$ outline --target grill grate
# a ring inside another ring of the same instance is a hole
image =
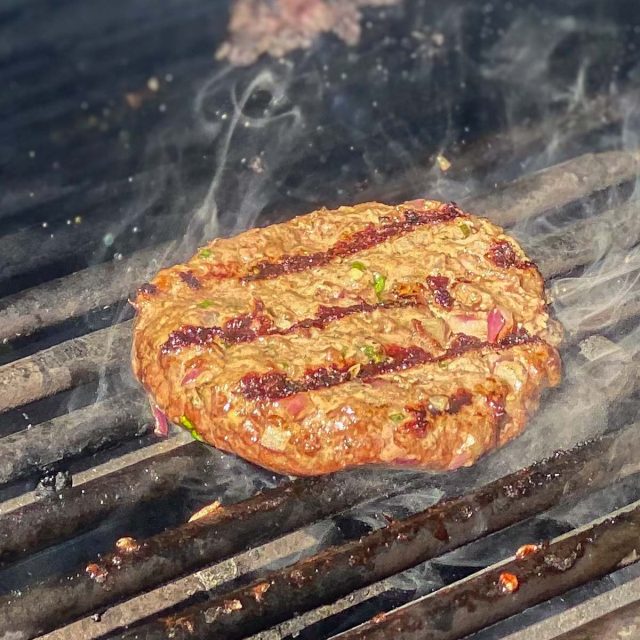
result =
[[[287,620],[295,612],[317,608],[444,553],[558,505],[567,496],[606,487],[612,480],[638,473],[637,424],[625,428],[497,480],[459,498],[450,499],[360,538],[259,577],[258,581],[178,607],[169,617],[156,617],[129,631],[113,632],[119,638],[190,637],[241,638]],[[372,499],[425,488],[430,480],[419,474],[405,475],[400,483],[389,485],[384,477],[375,482],[369,473],[354,472],[325,478],[296,480],[223,508],[205,520],[180,525],[138,540],[132,554],[112,553],[88,560],[75,570],[27,586],[0,599],[0,619],[5,627],[31,638],[261,544]],[[638,508],[553,543],[530,558],[510,562],[443,589],[339,637],[348,638],[426,637],[455,639],[616,568],[632,551],[640,519]],[[566,228],[537,236],[532,252],[547,280],[577,269],[608,251],[626,251],[640,239],[636,225],[614,223],[631,218],[634,205],[624,187],[637,173],[638,156],[624,151],[583,156],[516,180],[486,198],[476,197],[465,205],[478,212],[491,211],[504,223],[520,222],[553,211],[568,211],[572,204],[604,191],[619,204],[586,220],[569,223]],[[0,561],[5,567],[98,525],[119,509],[133,509],[175,496],[186,473],[203,482],[215,469],[210,451],[197,443],[187,443],[64,491],[62,502],[55,497],[17,507],[0,516]],[[0,482],[10,484],[47,465],[65,463],[140,434],[149,420],[139,393],[130,390],[0,439]],[[46,398],[119,370],[128,359],[130,321],[61,343],[0,368],[0,406],[5,411]],[[130,293],[123,278],[113,278],[100,294],[73,308],[76,292],[119,270],[135,280],[149,269],[147,251],[113,267],[95,267],[62,280],[8,298],[2,314],[14,314],[9,327],[30,333],[65,320],[64,314],[85,313],[93,303],[114,304]],[[623,371],[632,385],[612,381],[606,395],[611,412],[636,392],[637,362],[630,358]],[[64,311],[51,316],[24,312],[35,304],[47,305],[60,289],[66,291]],[[498,575],[507,572],[520,576],[521,588],[514,594],[496,596]],[[611,327],[637,316],[639,310],[631,303],[611,319]],[[464,601],[475,615],[455,616],[453,604]],[[594,230],[602,230],[607,246],[592,246]],[[570,346],[588,334],[588,327],[568,337]],[[599,361],[592,363],[590,376],[599,377]]]
[[[399,610],[372,621],[361,628],[335,636],[344,640],[367,639],[383,640],[400,637],[415,640],[427,637],[439,640],[451,640],[460,638],[549,598],[561,594],[578,585],[608,573],[619,567],[636,561],[637,538],[640,531],[640,504],[634,508],[613,514],[603,521],[553,542],[526,558],[512,560],[415,602]],[[128,637],[135,637],[132,631]]]
[[[593,489],[605,484],[625,466],[636,461],[636,424],[623,432],[580,447],[515,473],[462,497],[440,503],[408,519],[391,522],[388,526],[358,540],[333,548],[274,573],[267,574],[254,583],[179,612],[177,617],[193,638],[223,637],[233,640],[264,629],[288,618],[292,611],[308,610],[333,601],[361,588],[555,506],[561,500],[588,485]],[[154,622],[118,636],[122,638],[161,638],[175,622],[174,618]],[[392,626],[384,637],[392,637],[403,627]],[[445,612],[458,596],[453,594],[442,606]],[[452,634],[441,637],[456,638],[463,635],[457,625]],[[626,538],[626,554],[632,549],[633,538]],[[424,626],[416,630],[423,634],[431,629]],[[548,558],[555,552],[550,548]],[[422,619],[422,610],[417,615]]]
[[[123,305],[134,289],[159,268],[188,255],[186,243],[169,241],[181,227],[177,207],[147,217],[137,214],[144,232],[118,250],[139,249],[126,258],[50,279],[86,265],[90,253],[105,252],[102,236],[120,222],[118,208],[139,194],[138,183],[162,182],[177,163],[159,154],[149,160],[147,173],[129,180],[130,164],[101,154],[102,143],[81,144],[83,135],[67,131],[69,147],[78,143],[78,152],[68,170],[74,184],[62,186],[57,195],[41,194],[33,201],[24,195],[0,213],[9,230],[0,239],[0,289],[9,294],[0,300],[0,341],[16,349],[0,358],[0,496],[0,632],[28,639],[50,631],[56,640],[95,637],[102,632],[112,638],[197,637],[241,638],[256,632],[262,640],[298,635],[316,640],[314,624],[325,622],[323,638],[339,629],[326,621],[359,602],[363,613],[340,619],[347,630],[340,638],[458,638],[634,561],[640,516],[637,505],[601,524],[575,530],[527,558],[489,567],[353,630],[355,624],[402,602],[369,600],[386,589],[385,579],[598,490],[609,490],[622,479],[637,481],[640,442],[623,406],[638,396],[638,357],[616,360],[616,375],[611,377],[607,357],[584,366],[585,375],[602,385],[611,432],[514,472],[462,470],[452,479],[411,472],[352,471],[323,478],[294,480],[254,474],[245,484],[235,481],[249,468],[180,435],[159,444],[150,433],[147,404],[128,374],[131,314]],[[553,291],[559,276],[576,273],[611,253],[634,260],[640,233],[632,191],[640,169],[640,154],[612,149],[607,134],[624,126],[623,102],[636,99],[634,94],[581,99],[580,105],[475,141],[454,155],[449,177],[470,180],[500,165],[505,157],[522,171],[488,194],[468,196],[462,206],[519,232],[540,229],[526,245]],[[377,530],[353,532],[322,541],[320,550],[312,528],[366,504],[380,512],[388,499],[412,494],[445,497],[425,509],[423,504]],[[357,199],[402,199],[437,192],[441,175],[424,180],[421,170],[363,187]],[[25,144],[34,144],[75,108],[75,98],[64,96],[48,119],[39,119],[33,108],[10,110],[0,127],[17,126]],[[640,301],[630,295],[611,316],[592,316],[577,325],[564,348],[575,353],[584,337],[615,330],[640,316]],[[182,66],[192,65],[193,31],[209,16],[204,7],[180,3]],[[70,470],[75,484],[42,496],[31,491],[43,474]],[[27,209],[30,223],[59,205],[54,215],[56,242],[23,228],[20,218]],[[121,42],[134,56],[155,58],[157,47],[131,26]],[[563,148],[553,154],[554,165],[533,173],[528,160],[547,148],[556,131],[563,131]],[[196,494],[199,507],[219,491],[227,503],[208,518],[186,524]],[[81,193],[90,225],[65,227],[70,192]],[[100,31],[91,31],[101,58],[96,74],[120,74],[118,60],[102,51]],[[517,575],[521,588],[508,594],[495,592],[501,572]],[[22,180],[41,171],[22,161],[9,165],[9,177]],[[211,64],[209,35],[199,30],[200,63],[207,73]],[[46,83],[43,98],[76,75],[66,70]],[[136,535],[131,554],[114,551],[114,541],[124,535]],[[75,393],[98,399],[59,416]],[[562,398],[551,396],[541,414],[552,422]],[[85,316],[104,312],[107,327],[94,331]],[[31,428],[22,428],[22,412],[47,414]],[[176,19],[157,18],[149,33],[164,33]],[[16,87],[17,104],[30,105],[30,87]],[[186,152],[202,164],[201,145],[188,140]],[[383,89],[379,99],[407,102],[402,93]],[[106,187],[93,187],[96,171],[110,172]],[[537,224],[548,216],[559,222],[552,232]],[[159,199],[156,192],[142,208],[153,209]],[[97,621],[108,607],[113,608],[101,626]],[[637,616],[637,594],[628,613]],[[347,184],[354,184],[354,172],[344,174]],[[235,489],[225,493],[226,475]],[[579,155],[587,147],[603,151]],[[583,144],[595,136],[599,145]],[[134,450],[121,456],[124,444]]]

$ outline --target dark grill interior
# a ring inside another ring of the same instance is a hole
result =
[[[0,156],[7,189],[0,206],[0,639],[48,638],[413,638],[497,640],[615,638],[638,619],[640,506],[638,417],[638,244],[637,57],[635,51],[640,15],[633,3],[567,2],[566,6],[452,3],[443,10],[418,1],[366,10],[363,41],[351,51],[331,36],[280,63],[264,58],[250,68],[219,70],[211,57],[226,28],[226,9],[214,20],[209,2],[170,0],[160,9],[146,0],[108,5],[66,0],[55,15],[30,3],[9,2],[0,12],[7,56],[0,68],[8,94],[0,99]],[[288,217],[319,206],[378,198],[394,202],[423,195],[458,200],[465,209],[509,227],[539,266],[567,335],[563,350],[565,382],[547,398],[525,435],[472,468],[439,475],[399,469],[362,469],[309,480],[282,478],[193,441],[182,431],[161,442],[152,432],[147,402],[128,372],[132,314],[126,298],[159,267],[178,261],[209,237]],[[190,515],[219,499],[223,506],[190,523]],[[439,169],[437,155],[445,153],[452,167]],[[510,63],[515,46],[524,59]]]

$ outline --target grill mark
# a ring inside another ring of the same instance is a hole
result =
[[[491,343],[463,334],[457,334],[452,344],[443,354],[436,356],[417,346],[387,345],[383,347],[384,361],[361,364],[355,372],[353,368],[355,361],[341,366],[335,365],[307,370],[301,379],[293,380],[282,372],[272,371],[265,374],[251,373],[247,374],[240,379],[238,390],[246,399],[257,401],[275,401],[300,392],[311,391],[334,386],[358,379],[364,382],[373,382],[378,375],[405,370],[421,365],[442,362],[472,351],[478,351],[484,348],[501,349],[523,344],[537,343],[542,340],[537,336],[531,336],[523,329],[496,343]]]
[[[264,309],[262,303],[256,303],[253,312],[239,315],[229,320],[222,326],[207,327],[187,325],[172,333],[160,349],[163,354],[173,353],[185,347],[210,345],[217,337],[228,344],[234,344],[251,342],[262,336],[288,335],[302,330],[314,328],[323,329],[332,322],[360,313],[370,313],[379,309],[391,309],[422,306],[419,301],[411,297],[405,297],[394,300],[375,303],[362,303],[346,306],[320,306],[315,316],[303,319],[283,329],[274,325],[272,319],[263,313]]]
[[[179,272],[179,276],[182,281],[193,290],[197,290],[201,288],[201,283],[195,275],[190,271],[184,272]]]
[[[449,282],[449,278],[445,276],[427,276],[427,283],[434,296],[434,300],[438,305],[447,310],[451,310],[453,306],[453,299],[448,289]]]
[[[272,279],[284,274],[299,272],[316,267],[326,265],[334,259],[340,257],[346,257],[375,246],[391,238],[400,236],[411,231],[420,226],[450,221],[465,214],[453,203],[441,205],[438,209],[418,210],[406,210],[401,218],[393,219],[378,226],[370,224],[365,228],[354,233],[346,239],[339,241],[327,250],[305,255],[286,255],[276,261],[267,261],[257,264],[250,275],[245,276],[242,280],[246,281]]]
[[[410,431],[419,437],[424,437],[436,417],[444,415],[456,415],[463,407],[472,403],[473,396],[467,389],[459,388],[449,397],[449,403],[447,409],[441,410],[436,409],[429,404],[412,405],[405,407],[405,410],[413,416],[410,421],[401,426]]]
[[[494,241],[491,247],[484,256],[496,266],[502,268],[515,267],[521,269],[526,269],[534,266],[532,262],[519,259],[511,243],[507,240]]]

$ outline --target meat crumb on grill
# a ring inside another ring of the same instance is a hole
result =
[[[261,55],[265,53],[275,57],[280,57],[296,49],[309,48],[322,33],[332,33],[349,45],[358,44],[361,32],[361,8],[366,7],[398,4],[401,0],[235,0],[232,6],[229,28],[229,39],[215,52],[218,59],[228,59],[233,65],[247,65],[252,63]]]
[[[211,515],[220,511],[221,507],[221,502],[217,500],[200,509],[191,516],[188,521],[193,522],[207,517]]]

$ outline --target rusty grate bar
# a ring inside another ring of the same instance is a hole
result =
[[[339,640],[457,640],[535,605],[609,573],[617,568],[636,562],[639,558],[636,552],[640,530],[640,505],[632,509],[620,511],[589,527],[562,537],[542,547],[530,556],[509,561],[445,588],[389,613],[379,616],[362,626],[334,637]],[[515,585],[514,590],[504,585]],[[177,638],[186,636],[178,634]]]
[[[34,553],[52,544],[72,537],[80,532],[95,526],[118,510],[137,507],[145,503],[169,497],[179,489],[182,480],[187,474],[205,479],[210,467],[209,450],[194,441],[170,451],[117,470],[104,476],[64,490],[62,502],[57,495],[31,503],[0,516],[0,565],[8,564],[27,554]]]
[[[333,601],[354,591],[556,506],[568,495],[605,486],[619,472],[635,473],[640,470],[637,460],[640,446],[637,436],[638,423],[619,432],[579,446],[509,475],[461,497],[443,501],[412,517],[396,521],[356,541],[332,548],[280,570],[266,575],[252,584],[177,612],[175,616],[158,619],[117,636],[121,640],[164,638],[168,631],[175,631],[175,638],[187,637],[197,639],[216,637],[235,640],[268,628],[290,617],[292,612],[308,610]],[[121,578],[117,572],[112,583],[105,584],[104,591],[112,597],[108,589],[117,588]],[[142,558],[132,557],[127,563],[139,567]],[[181,620],[180,628],[170,628],[177,617]]]

